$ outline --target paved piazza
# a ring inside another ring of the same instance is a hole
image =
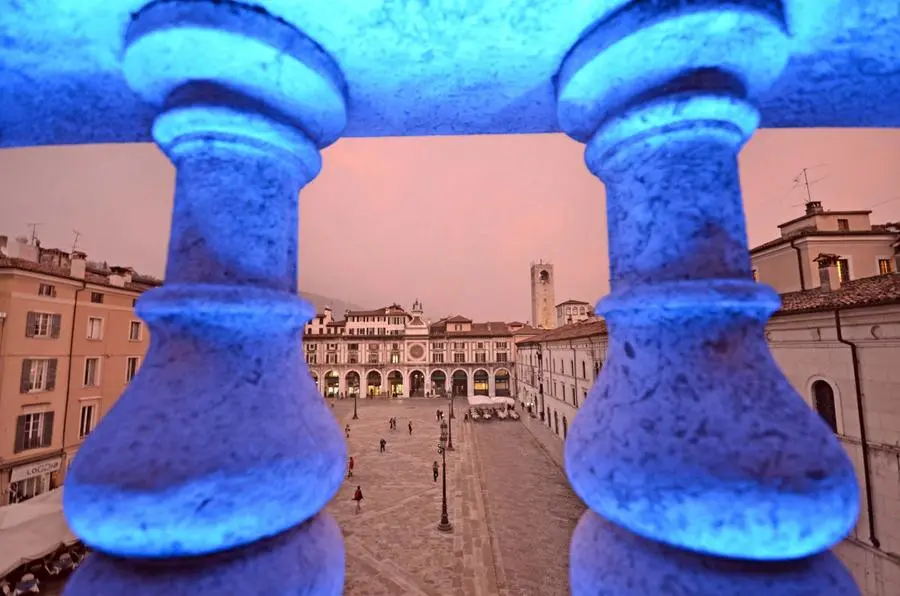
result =
[[[343,528],[347,558],[345,596],[409,595],[414,596],[568,596],[567,563],[569,538],[584,507],[568,486],[561,470],[555,465],[520,421],[463,424],[461,407],[453,424],[454,452],[448,453],[448,500],[453,532],[445,534],[435,529],[440,519],[441,483],[432,481],[432,462],[437,459],[439,427],[434,411],[447,403],[442,400],[422,399],[401,401],[359,400],[360,420],[352,421],[352,400],[337,401],[333,411],[342,425],[351,424],[349,451],[356,461],[353,479],[348,479],[328,508]],[[356,515],[352,494],[358,484],[364,493],[362,512]],[[55,596],[61,593],[60,585],[42,585],[41,593]],[[398,417],[398,429],[390,432],[387,419]],[[379,439],[387,439],[387,453],[379,453]],[[413,436],[408,434],[407,423],[413,421]]]
[[[454,452],[448,453],[448,501],[453,533],[444,534],[435,529],[440,517],[441,483],[432,481],[432,462],[437,459],[439,427],[434,411],[446,401],[423,399],[386,402],[359,400],[359,420],[352,421],[352,401],[337,401],[334,411],[342,425],[351,424],[349,451],[356,461],[353,480],[348,479],[328,508],[343,528],[347,556],[346,595],[353,596],[399,595],[470,596],[490,595],[565,596],[569,594],[567,576],[568,540],[584,507],[568,486],[563,474],[520,422],[462,423],[463,408],[457,408],[458,417],[453,421]],[[359,484],[365,496],[361,513],[357,516],[351,494]],[[393,416],[398,418],[398,429],[390,432],[387,420]],[[387,453],[379,453],[379,439],[387,439]],[[407,423],[413,421],[413,436],[408,434]]]

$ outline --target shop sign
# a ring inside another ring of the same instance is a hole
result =
[[[45,460],[31,464],[17,467],[12,469],[10,480],[11,483],[58,471],[61,467],[62,457]]]

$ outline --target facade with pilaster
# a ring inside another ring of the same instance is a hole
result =
[[[327,398],[366,398],[437,397],[452,394],[461,397],[480,395],[505,397],[514,396],[513,365],[515,358],[514,332],[506,322],[476,323],[463,316],[446,317],[432,324],[426,322],[420,301],[415,301],[409,312],[397,304],[374,310],[345,312],[343,320],[334,320],[331,309],[316,315],[304,329],[305,359],[318,390]]]

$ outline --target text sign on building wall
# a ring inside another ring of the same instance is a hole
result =
[[[58,471],[61,467],[61,458],[46,460],[31,464],[14,468],[11,473],[10,482],[16,482],[37,476]]]

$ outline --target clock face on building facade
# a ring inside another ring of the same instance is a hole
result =
[[[420,344],[414,344],[409,348],[409,352],[410,356],[414,359],[421,359],[424,355],[425,351],[423,346]]]

